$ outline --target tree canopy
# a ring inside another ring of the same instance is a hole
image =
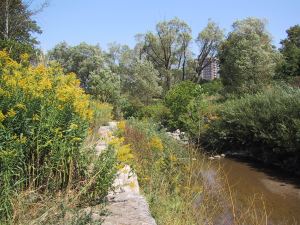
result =
[[[233,31],[229,33],[228,37],[222,45],[219,52],[220,66],[220,75],[225,89],[227,93],[234,94],[255,93],[271,81],[275,68],[277,55],[272,45],[270,36],[266,30],[266,22],[256,18],[248,18],[243,20],[239,20],[233,23]]]
[[[29,8],[30,2],[19,0],[2,0],[0,3],[0,49],[6,49],[10,54],[13,58],[18,59],[20,54],[24,53],[28,53],[33,54],[36,48],[36,45],[39,43],[34,35],[42,32],[36,21],[32,17],[43,9],[46,5],[45,1],[40,8],[36,10],[32,10]]]
[[[191,35],[191,29],[185,22],[178,19],[178,18],[171,19],[173,20],[159,22],[156,26],[156,33],[149,32],[145,35],[144,46],[144,51],[148,59],[154,64],[155,68],[159,71],[161,79],[166,89],[170,89],[172,82],[174,78],[172,72],[173,69],[181,69],[183,79],[185,76],[185,70],[187,59],[188,50],[189,44],[192,38]]]
[[[287,33],[287,38],[281,41],[282,48],[281,46],[280,51],[282,53],[284,60],[284,61],[280,69],[280,75],[283,77],[293,77],[300,76],[300,25],[296,25],[292,27],[291,27],[286,31]]]
[[[209,21],[207,25],[198,35],[196,42],[199,48],[199,53],[196,60],[197,64],[196,65],[196,71],[197,76],[194,77],[194,80],[198,83],[200,82],[201,78],[201,73],[205,67],[206,67],[213,62],[211,61],[216,58],[220,45],[224,38],[224,33],[218,25],[212,21]]]

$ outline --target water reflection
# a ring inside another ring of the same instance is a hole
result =
[[[283,172],[277,168],[273,167],[268,167],[261,164],[244,159],[232,158],[226,158],[219,161],[224,171],[231,186],[236,193],[236,197],[242,201],[245,199],[250,199],[257,195],[261,195],[265,201],[266,210],[269,215],[269,224],[284,225],[300,224],[300,181],[299,177]]]

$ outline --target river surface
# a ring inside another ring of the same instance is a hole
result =
[[[265,203],[264,208],[268,215],[268,224],[277,225],[300,225],[300,177],[295,176],[290,174],[281,172],[278,168],[271,168],[258,163],[255,163],[248,160],[229,158],[224,158],[219,160],[221,167],[224,171],[231,187],[236,194],[237,198],[243,199],[262,198]]]

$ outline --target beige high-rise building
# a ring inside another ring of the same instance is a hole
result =
[[[217,59],[215,58],[213,58],[211,63],[202,70],[201,75],[202,79],[207,80],[212,80],[220,77],[219,72],[219,64]],[[208,60],[207,58],[204,62],[205,63],[207,63],[207,59]]]

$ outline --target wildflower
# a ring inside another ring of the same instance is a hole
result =
[[[57,133],[59,133],[61,130],[61,128],[55,128],[54,132]]]
[[[132,158],[133,160],[133,153],[132,155],[130,145],[124,145],[120,146],[117,150],[117,159],[121,162],[126,162],[124,163],[131,161]]]
[[[0,111],[0,123],[4,121],[5,117],[5,115],[3,114],[1,110]]]
[[[15,105],[15,108],[19,109],[26,110],[26,106],[22,103],[19,103]]]
[[[109,145],[111,145],[115,147],[118,146],[120,146],[124,141],[125,140],[124,137],[120,137],[122,138],[113,138],[109,143]]]
[[[208,129],[209,128],[209,124],[205,124],[204,127],[206,129]]]
[[[22,144],[26,143],[27,139],[27,137],[22,134],[20,136],[19,142],[20,140],[21,145]]]
[[[169,158],[171,162],[176,162],[177,161],[177,157],[175,155],[171,154]]]
[[[27,62],[29,58],[29,54],[25,53],[23,55],[22,53],[20,57],[22,61]]]
[[[70,128],[72,130],[74,130],[78,128],[78,125],[74,123],[71,123]]]
[[[16,112],[12,109],[11,109],[7,112],[7,116],[11,118],[15,116],[16,114]]]
[[[39,121],[40,119],[39,115],[35,114],[34,113],[32,120],[35,121]]]
[[[134,189],[136,186],[135,182],[131,181],[129,184],[129,187],[132,189]]]
[[[9,97],[10,95],[10,93],[1,88],[0,89],[0,96]]]
[[[83,140],[79,137],[75,137],[71,140],[74,142],[77,142]]]
[[[119,130],[124,131],[126,126],[126,122],[123,120],[119,122],[117,126]]]
[[[155,150],[162,151],[163,151],[163,144],[160,138],[156,136],[152,138],[151,137],[150,144],[150,148]]]

